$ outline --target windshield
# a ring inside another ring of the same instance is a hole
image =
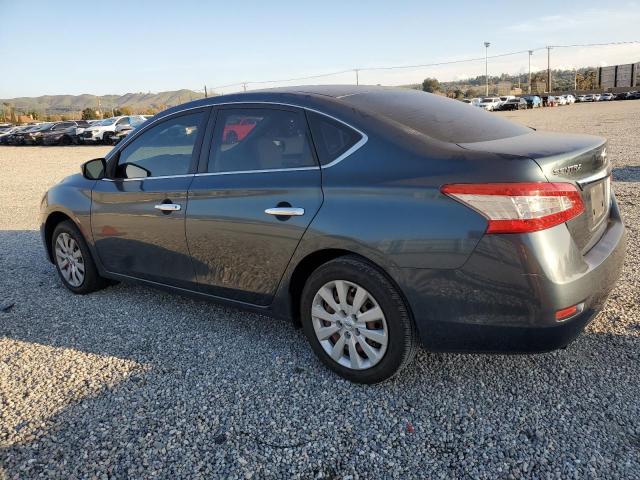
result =
[[[94,124],[96,126],[106,126],[111,125],[116,122],[116,118],[107,118],[109,119],[105,119]]]
[[[488,114],[481,109],[470,109],[463,103],[436,95],[410,89],[387,89],[379,88],[372,91],[345,97],[341,100],[347,105],[391,120],[437,140],[455,143],[467,143],[513,137],[529,133],[530,129],[495,115]]]

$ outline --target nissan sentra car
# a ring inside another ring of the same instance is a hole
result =
[[[203,99],[165,110],[134,131],[104,157],[84,163],[82,173],[68,177],[45,194],[41,204],[42,236],[47,255],[67,289],[83,295],[118,281],[130,281],[290,319],[302,327],[315,353],[330,368],[351,381],[374,384],[390,377],[410,362],[419,344],[432,351],[539,352],[565,346],[578,335],[599,310],[620,274],[627,238],[611,185],[611,164],[604,139],[588,135],[543,133],[440,96],[407,89],[359,86],[315,86],[258,91]],[[230,136],[231,127],[249,121],[253,126],[242,135]]]

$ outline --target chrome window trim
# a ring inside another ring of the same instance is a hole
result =
[[[275,172],[300,171],[320,170],[320,166],[311,166],[309,167],[295,167],[275,169],[269,169],[247,170],[238,171],[218,172],[209,172],[197,173],[193,175],[197,177],[227,175],[240,174],[264,173]]]
[[[333,167],[362,147],[367,143],[368,137],[363,131],[340,119],[316,109],[298,105],[278,102],[260,101],[239,101],[237,102],[225,102],[188,108],[174,113],[177,114],[197,109],[214,108],[218,106],[233,105],[251,105],[249,104],[283,106],[297,108],[316,113],[331,119],[340,123],[355,131],[361,135],[361,139],[350,148],[338,157],[329,163],[325,165],[309,167],[295,167],[279,169],[245,170],[247,171],[213,172],[198,173],[170,176],[145,177],[140,179],[103,179],[110,181],[125,181],[173,178],[178,178],[192,176],[201,176],[224,175],[250,173],[258,173],[307,170],[323,169]],[[135,135],[118,145],[107,155],[109,159],[135,140],[138,134]],[[150,119],[150,123],[142,130],[137,133],[141,134],[157,122],[164,120],[165,116],[157,119]]]
[[[192,174],[183,174],[163,176],[155,176],[135,178],[130,178],[114,179],[106,178],[100,179],[105,181],[114,182],[140,181],[147,180],[163,179],[182,178],[192,177],[196,174],[190,173]]]
[[[161,179],[181,178],[192,177],[215,176],[241,174],[266,173],[275,172],[301,171],[320,170],[320,166],[313,166],[311,167],[296,167],[276,169],[245,170],[240,171],[218,172],[212,172],[184,174],[164,176],[157,176],[134,178],[113,179],[105,178],[101,179],[109,182],[132,181],[137,181]]]

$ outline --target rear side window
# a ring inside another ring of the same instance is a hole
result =
[[[274,109],[233,108],[220,110],[217,115],[213,141],[208,164],[208,171],[214,173],[313,167],[317,165],[313,156],[307,132],[306,120],[302,112]]]
[[[323,115],[312,112],[307,113],[312,136],[321,165],[327,165],[339,157],[361,140],[362,135],[351,128],[341,123]]]

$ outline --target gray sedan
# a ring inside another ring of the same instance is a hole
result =
[[[419,344],[434,351],[543,351],[561,347],[571,341],[598,312],[621,271],[627,237],[611,187],[611,167],[604,138],[582,135],[564,135],[538,132],[447,98],[412,90],[376,87],[329,86],[276,89],[203,99],[175,107],[155,116],[127,137],[104,158],[87,161],[81,171],[48,190],[41,203],[42,235],[47,256],[56,266],[62,282],[70,291],[84,295],[117,281],[130,281],[290,319],[302,327],[316,355],[335,372],[355,382],[370,383],[386,380],[410,362]]]

